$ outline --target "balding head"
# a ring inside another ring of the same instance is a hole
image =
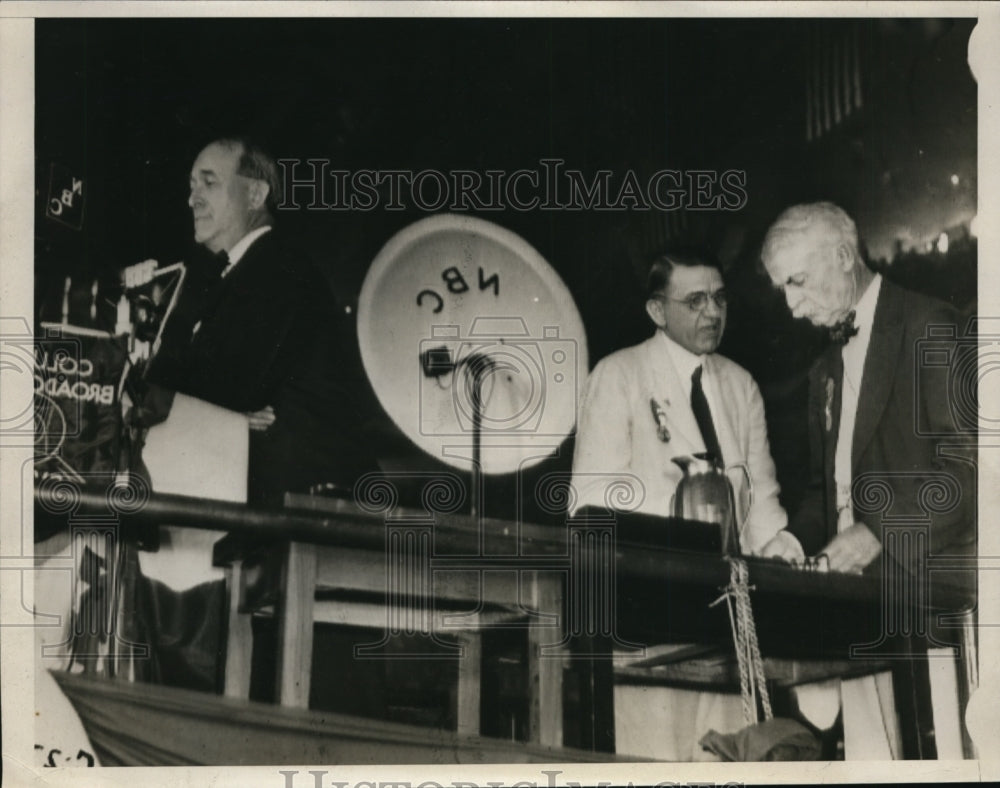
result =
[[[224,138],[211,143],[201,151],[191,170],[189,203],[194,217],[195,240],[214,252],[231,249],[241,238],[254,229],[273,223],[271,208],[280,197],[278,191],[280,183],[274,161],[258,147],[245,140],[237,138]]]
[[[225,137],[214,142],[236,153],[239,155],[237,172],[242,176],[265,183],[268,189],[265,206],[272,218],[277,206],[282,203],[282,183],[277,166],[273,158],[257,143],[249,137]]]

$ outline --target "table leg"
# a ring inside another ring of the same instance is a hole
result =
[[[916,638],[900,637],[900,652],[908,653],[908,658],[894,659],[892,669],[894,694],[899,717],[904,759],[936,759],[937,755],[934,733],[933,711],[931,699],[929,669],[926,651],[926,643]]]
[[[571,656],[579,687],[580,705],[578,711],[581,739],[576,746],[594,751],[612,753],[616,751],[615,737],[613,640],[607,637],[595,636],[583,636],[572,639]],[[579,659],[576,653],[579,648]]]
[[[245,585],[243,561],[236,561],[225,568],[225,580],[228,603],[224,691],[225,696],[244,699],[249,698],[253,639],[252,634],[251,614],[241,612]]]
[[[289,544],[282,572],[280,598],[277,607],[278,646],[277,669],[277,683],[279,704],[307,709],[309,700],[312,662],[314,605],[317,568],[315,546],[293,542]]]
[[[529,711],[528,740],[547,746],[561,747],[563,743],[563,646],[566,634],[565,616],[562,607],[561,578],[557,573],[531,572],[531,606],[545,617],[537,621],[529,621],[528,632]]]
[[[457,705],[457,732],[461,735],[479,736],[481,731],[482,643],[482,636],[478,628],[460,634],[459,641],[463,651],[458,668]]]
[[[976,618],[976,613],[974,609],[961,612],[960,617],[960,653],[958,657],[957,669],[959,678],[959,694],[962,719],[961,730],[964,757],[968,759],[978,759],[977,749],[969,734],[964,722],[964,718],[969,700],[979,685]]]

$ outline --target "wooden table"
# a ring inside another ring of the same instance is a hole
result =
[[[140,504],[114,507],[120,534],[132,539],[151,523],[229,532],[215,547],[214,562],[229,569],[231,647],[227,680],[231,694],[246,694],[250,641],[247,618],[253,609],[270,605],[280,618],[283,637],[279,675],[284,702],[301,705],[308,696],[307,642],[311,635],[317,581],[332,582],[334,588],[380,590],[386,604],[388,540],[392,535],[428,534],[433,581],[420,598],[430,601],[429,630],[469,633],[469,653],[475,650],[475,634],[485,623],[526,625],[533,642],[531,740],[560,743],[562,657],[580,655],[575,645],[588,642],[587,621],[614,628],[603,640],[634,640],[655,644],[691,639],[683,627],[707,619],[705,606],[729,580],[729,565],[716,554],[683,551],[655,536],[683,531],[661,521],[633,529],[624,517],[610,525],[603,521],[546,526],[399,510],[386,515],[334,500],[292,500],[297,508],[272,510],[186,496],[153,493]],[[849,657],[893,660],[893,672],[906,692],[900,712],[906,757],[934,757],[934,724],[926,659],[920,659],[936,635],[927,624],[937,615],[951,631],[950,641],[962,647],[960,695],[976,684],[975,594],[966,589],[932,586],[930,597],[920,593],[921,608],[885,609],[893,594],[880,577],[807,573],[774,562],[748,559],[754,609],[764,657]],[[35,521],[56,519],[55,528],[73,528],[74,519],[107,514],[112,501],[103,487],[86,486],[76,491],[69,508],[57,489],[35,487]],[[462,728],[474,730],[478,680],[474,658],[464,669]],[[587,586],[612,592],[615,607],[588,608],[597,618],[589,618],[572,589]],[[461,575],[470,571],[477,577],[491,571],[509,580],[494,583],[481,593]],[[670,620],[670,599],[681,597],[688,619]],[[873,640],[858,623],[889,616]],[[591,705],[595,719],[610,712],[596,695]],[[700,630],[708,640],[724,643],[724,630]],[[450,627],[445,617],[458,613],[468,618]],[[795,639],[802,626],[821,636]],[[927,564],[949,562],[932,556]],[[344,620],[361,613],[344,611]]]
[[[703,637],[728,647],[728,627],[705,630],[706,605],[729,580],[729,564],[717,555],[636,544],[635,532],[600,520],[554,527],[399,509],[379,518],[344,500],[289,495],[290,514],[330,517],[326,542],[336,542],[336,521],[351,531],[344,544],[312,544],[292,538],[259,540],[233,534],[217,543],[214,562],[226,567],[230,593],[226,695],[248,697],[251,647],[250,618],[257,611],[274,612],[279,635],[276,684],[281,705],[308,706],[314,622],[375,627],[388,638],[401,631],[456,638],[458,645],[458,731],[480,734],[482,631],[491,627],[518,627],[528,638],[529,741],[545,745],[563,746],[563,668],[597,637],[605,651],[581,656],[608,660],[615,645],[643,645],[691,639],[680,620],[663,621],[660,614],[669,607],[656,601],[671,596],[680,601]],[[770,561],[749,559],[762,650],[780,658],[855,659],[869,657],[874,670],[890,663],[898,685],[907,689],[900,708],[906,757],[933,757],[933,719],[926,667],[919,662],[928,645],[913,633],[898,633],[885,642],[867,641],[858,614],[877,625],[884,590],[878,577],[805,572]],[[589,699],[595,719],[613,713],[611,668],[599,674],[601,686]],[[820,621],[819,637],[790,643],[785,635],[811,622]],[[615,603],[610,606],[594,599],[580,605],[579,588],[600,589]],[[613,750],[613,738],[589,742],[596,749]],[[972,643],[967,626],[961,631],[967,645]]]
[[[277,696],[281,705],[305,708],[309,703],[313,647],[313,624],[325,623],[365,627],[383,631],[382,640],[356,646],[359,656],[376,656],[380,646],[396,635],[425,634],[458,660],[457,731],[472,735],[480,734],[482,631],[491,628],[517,628],[528,637],[529,741],[547,746],[562,746],[562,650],[566,636],[563,611],[567,569],[543,554],[532,557],[495,552],[488,556],[469,555],[470,523],[462,522],[458,534],[411,510],[386,523],[383,528],[371,523],[373,537],[382,529],[381,546],[349,547],[311,544],[299,541],[249,540],[231,535],[216,545],[215,563],[225,565],[229,592],[228,639],[224,694],[242,698],[250,696],[251,616],[264,610],[274,614],[278,633]],[[287,504],[297,510],[359,516],[365,513],[338,500],[290,495]],[[483,527],[495,529],[499,521],[486,521]],[[441,659],[439,649],[424,656]],[[441,536],[449,542],[441,553]],[[421,657],[411,649],[407,657]]]

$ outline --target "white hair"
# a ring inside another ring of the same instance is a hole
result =
[[[858,260],[862,259],[856,224],[845,211],[833,203],[823,201],[792,206],[781,213],[766,233],[762,247],[761,258],[765,263],[775,255],[778,250],[811,237],[823,239],[847,245]]]

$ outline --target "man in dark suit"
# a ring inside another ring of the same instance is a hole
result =
[[[809,408],[810,484],[797,511],[790,516],[789,529],[809,556],[827,556],[830,571],[886,575],[888,620],[907,620],[895,606],[930,597],[939,581],[967,589],[974,580],[972,571],[930,574],[928,558],[949,557],[967,558],[975,554],[976,476],[974,435],[964,434],[953,418],[947,378],[921,366],[920,344],[932,326],[961,337],[960,317],[948,305],[901,288],[866,267],[854,222],[840,207],[828,202],[792,206],[779,216],[765,236],[761,258],[773,284],[783,290],[792,315],[830,330],[831,345],[810,370]],[[821,729],[829,728],[839,706],[847,759],[901,758],[902,746],[893,683],[888,672],[874,675],[802,685],[794,691],[799,710]],[[912,697],[904,694],[910,728],[915,714]],[[935,719],[935,725],[943,737],[950,714]]]
[[[146,399],[160,401],[146,427],[164,417],[176,391],[248,416],[250,435],[247,499],[250,503],[280,505],[285,491],[303,491],[313,484],[333,484],[347,491],[362,474],[377,467],[360,434],[363,393],[359,359],[325,279],[273,225],[276,205],[280,203],[280,181],[274,160],[246,139],[220,139],[203,148],[191,169],[189,205],[193,213],[195,242],[212,254],[188,261],[183,281],[163,321],[145,377],[151,388]],[[207,532],[207,540],[192,561],[173,556],[173,565],[183,561],[176,583],[150,575],[139,579],[140,636],[153,644],[153,655],[144,674],[148,680],[206,690],[218,688],[222,657],[220,635],[225,601],[223,583],[192,566],[199,562],[210,569],[213,532]],[[150,260],[125,271],[126,287],[136,287],[153,279],[156,263]]]
[[[809,418],[812,465],[810,487],[789,528],[809,555],[826,554],[832,571],[858,572],[879,570],[884,549],[887,566],[916,571],[918,558],[909,540],[888,538],[891,530],[883,527],[883,517],[904,517],[927,523],[927,552],[932,555],[969,556],[975,553],[975,472],[972,437],[961,434],[952,417],[947,387],[940,376],[920,374],[917,342],[926,338],[928,326],[948,326],[961,333],[958,314],[946,304],[902,289],[865,266],[854,222],[843,210],[830,202],[793,206],[782,213],[766,233],[761,258],[773,283],[783,290],[792,315],[830,329],[833,342],[810,372]],[[881,495],[887,496],[887,507],[872,505]],[[944,497],[933,502],[927,494],[936,489]]]
[[[167,317],[147,375],[148,380],[226,408],[248,414],[251,431],[249,501],[280,504],[284,491],[301,491],[316,483],[333,483],[349,489],[357,477],[376,467],[357,432],[362,421],[356,359],[332,296],[322,275],[274,226],[274,208],[280,201],[280,181],[274,161],[252,142],[242,139],[220,139],[203,148],[191,169],[189,205],[193,212],[195,241],[217,256],[213,264],[189,265],[186,280],[173,310]]]

